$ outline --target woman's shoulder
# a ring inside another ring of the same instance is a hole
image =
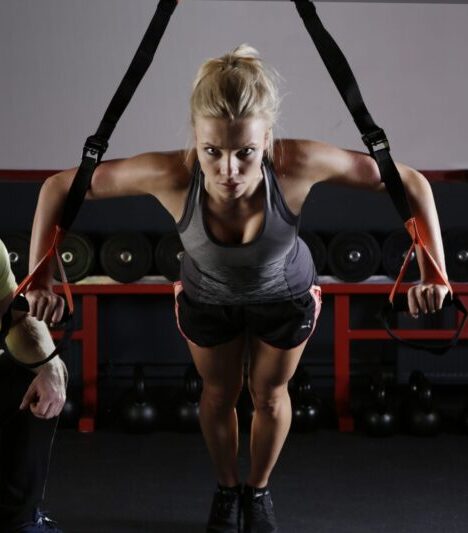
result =
[[[171,184],[176,188],[182,188],[190,183],[193,170],[197,157],[195,149],[185,150],[180,150],[161,152],[149,152],[138,156],[147,163],[146,164],[152,168],[153,172],[166,176]]]
[[[310,165],[312,161],[320,159],[323,155],[327,153],[335,147],[328,143],[321,141],[308,139],[277,138],[274,143],[273,160],[275,167],[284,171],[298,169],[302,166],[306,165]]]
[[[320,181],[323,175],[326,175],[330,168],[330,161],[336,158],[337,154],[340,150],[336,146],[319,140],[299,139],[291,139],[277,139],[274,144],[274,153],[273,164],[276,174],[285,180],[292,181],[301,181],[306,180],[310,187],[316,181]]]

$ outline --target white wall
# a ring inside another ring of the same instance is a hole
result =
[[[144,32],[156,5],[156,0],[0,0],[0,129],[0,168],[64,168],[77,164],[84,139],[94,131]],[[187,1],[177,8],[152,66],[113,135],[107,158],[122,157],[149,150],[165,150],[184,146],[188,139],[188,103],[191,81],[201,60],[221,54],[244,41],[257,47],[267,61],[274,65],[285,78],[281,88],[284,97],[279,132],[281,136],[321,139],[348,148],[364,150],[358,131],[333,85],[291,2]],[[394,158],[420,169],[467,168],[468,82],[468,5],[325,2],[316,4],[324,24],[343,48],[360,84],[365,100],[376,122],[386,130],[391,142]]]

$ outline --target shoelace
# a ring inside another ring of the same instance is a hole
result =
[[[225,491],[219,491],[216,496],[215,505],[216,509],[223,518],[228,518],[230,515],[236,508],[235,504],[238,497],[237,494]]]
[[[252,518],[259,520],[266,518],[271,521],[275,522],[275,517],[273,509],[273,503],[270,496],[270,492],[268,490],[267,492],[258,494],[254,494],[252,500]]]
[[[37,524],[46,526],[49,529],[55,529],[58,524],[55,520],[50,519],[46,514],[45,512],[39,512],[38,515],[37,520]]]

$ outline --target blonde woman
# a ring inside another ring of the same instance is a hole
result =
[[[321,292],[310,251],[298,236],[301,208],[314,183],[327,181],[378,191],[384,190],[376,164],[370,156],[312,140],[274,140],[272,132],[278,112],[278,96],[274,73],[261,61],[256,50],[244,44],[220,58],[209,60],[200,67],[191,96],[191,116],[195,145],[190,151],[144,153],[128,159],[104,162],[96,169],[86,198],[94,199],[143,194],[154,195],[173,218],[185,248],[180,279],[175,285],[177,323],[204,383],[199,412],[201,427],[216,472],[217,484],[206,531],[228,533],[241,531],[242,514],[244,532],[263,533],[278,531],[268,482],[291,425],[291,405],[287,387],[316,324],[321,304]],[[42,187],[34,220],[31,250],[31,266],[35,265],[48,247],[54,225],[59,222],[63,204],[76,170],[72,169],[48,178]],[[443,272],[444,260],[438,221],[430,187],[422,175],[405,165],[397,164],[410,202],[420,221],[424,239]],[[245,484],[241,486],[237,466],[238,424],[235,406],[243,384],[243,352],[247,344],[250,354],[248,384],[254,407],[250,441],[251,465]],[[63,300],[52,292],[53,264],[27,293],[32,314],[51,323],[59,320],[63,310]],[[411,313],[438,309],[448,288],[426,283],[420,284],[408,292]]]

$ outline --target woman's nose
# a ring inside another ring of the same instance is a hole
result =
[[[237,176],[239,172],[239,170],[238,166],[233,157],[226,157],[221,163],[221,172],[223,176],[230,177]]]

